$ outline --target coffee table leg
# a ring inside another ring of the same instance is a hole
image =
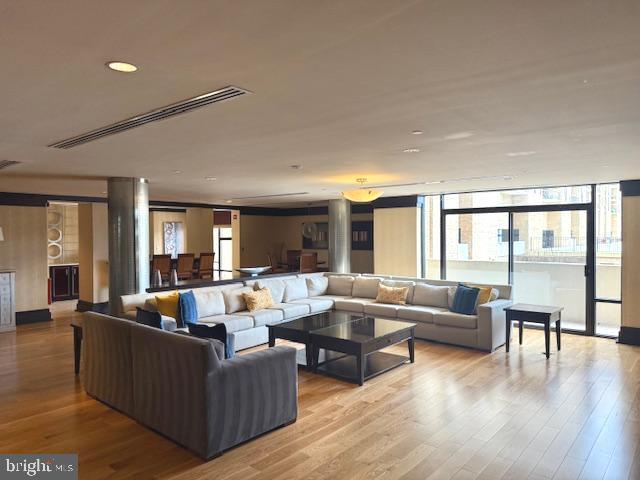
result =
[[[414,354],[415,346],[415,337],[412,335],[408,340],[408,346],[410,363],[414,363],[414,359],[415,353]]]
[[[269,340],[269,347],[274,347],[275,345],[275,335],[273,329],[274,328],[268,328]]]
[[[317,373],[318,366],[319,360],[319,347],[313,344],[311,345],[312,353],[312,361],[311,359],[312,365],[312,372]]]
[[[561,323],[559,318],[556,322],[556,328],[555,326],[556,331],[557,347],[558,351],[560,351],[561,347]]]
[[[308,370],[313,371],[315,366],[316,361],[314,361],[314,358],[313,347],[311,343],[307,343],[305,346],[306,364]]]
[[[361,353],[356,355],[357,363],[357,368],[358,382],[361,387],[364,383],[365,364],[366,360],[365,355]]]
[[[546,322],[545,323],[545,329],[544,327],[545,335],[545,348],[546,358],[548,359],[550,356],[550,322],[548,321]]]
[[[505,345],[507,354],[509,351],[510,344],[511,326],[511,319],[508,313],[507,312],[506,321],[506,341]]]

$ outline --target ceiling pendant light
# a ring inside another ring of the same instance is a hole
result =
[[[368,203],[373,201],[380,197],[383,193],[383,191],[379,189],[371,188],[367,188],[363,185],[367,182],[367,178],[359,178],[355,180],[362,186],[356,189],[344,191],[342,193],[343,197],[353,202],[360,203]]]

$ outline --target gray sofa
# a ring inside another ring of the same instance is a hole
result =
[[[294,422],[297,416],[297,379],[296,350],[288,347],[277,347],[224,360],[223,345],[215,340],[206,340],[152,328],[129,321],[95,313],[86,313],[83,322],[84,360],[84,385],[88,394],[122,412],[206,459],[213,457],[236,445],[273,429]]]
[[[199,313],[198,323],[212,324],[225,323],[228,332],[234,334],[236,351],[268,342],[267,324],[287,321],[313,313],[335,309],[387,318],[417,322],[416,337],[456,345],[492,351],[505,343],[505,320],[504,307],[512,304],[512,291],[510,285],[485,285],[492,287],[494,300],[478,306],[475,315],[463,315],[450,311],[457,282],[377,275],[322,273],[312,273],[273,278],[250,280],[235,284],[194,289]],[[248,312],[242,298],[242,292],[268,286],[276,304],[268,309]],[[387,285],[408,286],[407,305],[392,305],[375,302],[380,281]],[[121,316],[134,320],[136,307],[155,309],[155,296],[151,294],[121,296]],[[164,321],[175,324],[175,320],[164,316]]]

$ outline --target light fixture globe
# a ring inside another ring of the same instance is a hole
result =
[[[342,193],[343,197],[353,202],[358,203],[368,203],[373,201],[382,196],[383,192],[382,190],[373,188],[367,188],[363,186],[367,180],[366,178],[359,178],[355,181],[361,184],[361,187],[356,189],[343,191]]]

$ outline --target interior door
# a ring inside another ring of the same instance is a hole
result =
[[[587,259],[587,210],[563,210],[561,211],[538,211],[522,213],[513,213],[513,257],[514,261],[513,274],[514,302],[559,306],[563,307],[562,318],[563,329],[582,331],[586,331]]]

